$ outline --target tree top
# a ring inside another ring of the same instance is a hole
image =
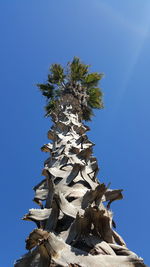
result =
[[[52,64],[50,67],[47,82],[42,84],[37,84],[37,85],[42,93],[47,99],[47,103],[45,107],[46,111],[46,116],[51,116],[52,111],[54,111],[56,104],[61,98],[64,94],[72,94],[76,98],[77,98],[82,111],[82,119],[87,121],[92,119],[91,118],[94,114],[92,109],[99,109],[103,108],[102,96],[103,96],[102,92],[98,84],[101,79],[102,79],[103,75],[102,73],[94,72],[89,73],[89,65],[82,63],[78,57],[74,57],[72,61],[67,63],[67,67],[63,67],[59,64]]]

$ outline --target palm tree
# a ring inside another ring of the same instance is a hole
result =
[[[96,72],[89,74],[89,66],[82,63],[79,58],[74,57],[72,61],[68,63],[65,69],[59,64],[53,64],[50,69],[47,82],[44,84],[37,84],[43,95],[47,98],[46,111],[46,116],[51,116],[53,123],[54,123],[48,133],[48,138],[52,141],[42,147],[42,151],[50,153],[50,157],[45,161],[42,174],[44,178],[39,184],[34,187],[35,194],[34,201],[39,205],[39,209],[30,209],[28,214],[24,215],[24,220],[34,221],[37,228],[32,231],[26,241],[26,249],[30,251],[15,263],[15,267],[47,267],[54,266],[61,267],[74,266],[89,267],[108,266],[112,267],[135,266],[145,266],[141,258],[127,248],[125,243],[121,236],[116,232],[116,228],[112,212],[110,208],[112,202],[116,200],[122,199],[122,189],[113,190],[104,184],[99,182],[97,178],[98,166],[96,158],[92,155],[92,148],[94,144],[88,140],[86,133],[90,128],[83,124],[83,120],[91,120],[93,113],[93,109],[99,109],[103,108],[102,93],[98,85],[103,75]]]

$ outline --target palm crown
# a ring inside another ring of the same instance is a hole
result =
[[[82,119],[87,120],[91,120],[91,116],[93,115],[93,109],[99,109],[103,108],[102,96],[103,96],[102,92],[98,85],[104,74],[96,72],[89,73],[89,66],[82,63],[78,57],[74,57],[72,62],[68,62],[67,67],[63,68],[60,64],[52,64],[50,68],[50,73],[48,74],[48,78],[46,83],[37,85],[40,89],[42,93],[47,99],[47,104],[45,108],[46,110],[46,116],[50,116],[52,111],[55,109],[57,101],[59,100],[61,96],[67,93],[71,93],[75,97],[77,98],[81,107],[82,113]]]

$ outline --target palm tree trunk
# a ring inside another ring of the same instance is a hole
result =
[[[28,214],[24,216],[24,220],[29,220],[35,222],[37,227],[29,236],[26,241],[26,248],[30,251],[15,263],[15,267],[48,267],[52,266],[75,267],[79,266],[84,267],[107,267],[145,266],[141,258],[127,248],[125,243],[121,236],[114,230],[115,224],[110,206],[113,201],[118,199],[122,199],[122,190],[112,190],[99,182],[96,177],[98,170],[97,160],[92,154],[92,148],[94,144],[88,140],[86,132],[90,129],[82,123],[81,116],[81,112],[77,98],[70,94],[64,94],[61,99],[52,115],[53,125],[48,133],[48,137],[52,142],[43,146],[42,151],[50,153],[50,157],[45,161],[43,172],[44,180],[34,187],[35,193],[34,201],[41,207],[38,209],[30,209]]]

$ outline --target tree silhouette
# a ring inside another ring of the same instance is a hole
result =
[[[91,120],[93,113],[93,109],[99,109],[103,108],[102,93],[98,85],[103,75],[97,72],[89,73],[89,66],[82,63],[79,58],[74,57],[72,61],[68,63],[65,69],[59,64],[53,64],[50,68],[50,72],[46,84],[37,84],[47,101],[46,107],[46,116],[51,116],[52,120],[54,124],[48,132],[48,138],[52,141],[42,147],[42,151],[50,153],[50,157],[44,162],[44,167],[42,173],[44,178],[39,184],[34,187],[35,194],[34,201],[39,205],[39,209],[30,209],[28,214],[24,215],[24,220],[34,221],[37,228],[32,231],[26,241],[26,248],[30,251],[15,263],[15,267],[48,267],[52,266],[63,267],[71,266],[92,267],[104,267],[145,266],[141,258],[127,248],[123,239],[115,230],[116,226],[113,218],[113,214],[110,208],[113,201],[122,199],[122,189],[111,189],[103,183],[100,183],[97,178],[98,166],[96,158],[94,157],[92,148],[94,144],[88,140],[86,132],[90,130],[88,126],[84,125],[83,120]]]

